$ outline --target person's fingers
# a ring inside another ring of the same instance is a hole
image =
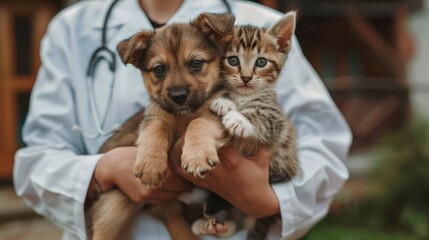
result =
[[[148,196],[150,192],[150,188],[142,184],[137,178],[133,178],[132,180],[123,180],[126,181],[124,184],[121,184],[120,189],[134,201],[136,202],[140,202],[144,200]]]
[[[176,197],[181,194],[181,192],[167,191],[160,191],[158,192],[149,198],[153,201],[161,201],[171,199]]]
[[[246,158],[260,165],[261,166],[265,166],[269,165],[270,157],[270,152],[268,147],[265,147],[260,149],[253,155]]]
[[[169,167],[167,171],[167,175],[166,180],[159,188],[163,190],[173,191],[180,192],[187,191],[191,189],[192,189],[193,185],[192,183],[181,176],[177,174],[174,171],[172,167]]]
[[[181,192],[169,191],[151,190],[150,190],[145,197],[144,200],[147,203],[157,203],[161,201],[167,200],[175,198],[179,195],[181,194]]]
[[[184,192],[192,189],[192,183],[188,186],[180,188],[168,187],[170,188],[165,188],[161,186],[156,188],[149,187],[142,184],[139,182],[133,187],[127,187],[121,190],[127,195],[135,202],[150,202],[169,199],[175,197]]]
[[[199,179],[197,178],[192,175],[188,173],[185,170],[184,171],[180,165],[175,165],[174,168],[175,173],[180,177],[186,180],[187,181],[191,182],[195,184],[195,180]]]
[[[239,167],[242,162],[242,161],[249,160],[253,162],[254,162],[260,166],[266,166],[269,164],[270,156],[270,152],[268,147],[265,147],[260,149],[252,155],[250,156],[242,156],[240,152],[230,145],[229,145],[220,149],[218,153],[220,159],[223,166],[227,169],[236,168],[234,167]]]
[[[214,171],[220,167],[218,166],[217,166],[212,170],[205,174],[204,178],[199,178],[192,175],[183,170],[180,166],[175,166],[174,169],[175,173],[182,178],[189,182],[194,186],[197,186],[202,188],[206,188],[207,184],[207,179],[210,179],[214,173]]]
[[[235,149],[232,145],[227,145],[218,150],[218,156],[220,160],[220,165],[226,168],[232,168],[236,167],[243,158],[240,153],[240,152]]]

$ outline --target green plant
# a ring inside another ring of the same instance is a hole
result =
[[[372,177],[373,190],[366,204],[369,211],[369,216],[376,220],[376,224],[383,227],[394,228],[404,228],[409,230],[419,237],[426,239],[429,237],[429,163],[429,127],[427,123],[422,121],[415,121],[395,133],[390,135],[385,139],[386,149],[385,154],[382,155],[375,168]]]

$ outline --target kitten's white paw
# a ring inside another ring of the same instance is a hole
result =
[[[254,133],[254,128],[253,126],[247,118],[240,113],[235,111],[230,111],[223,117],[222,122],[224,127],[228,130],[231,135],[234,135],[242,138],[246,138],[252,136]]]
[[[214,100],[213,100],[210,106],[210,110],[216,114],[221,117],[225,115],[229,112],[236,109],[236,108],[235,104],[231,101],[227,99],[223,98],[218,98]]]

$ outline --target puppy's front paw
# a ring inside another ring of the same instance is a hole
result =
[[[162,184],[166,177],[167,170],[168,166],[168,161],[167,154],[163,154],[159,153],[157,154],[153,153],[146,153],[143,151],[138,151],[136,161],[134,167],[134,174],[141,182],[147,186],[152,187],[156,187]]]
[[[181,163],[182,169],[196,177],[204,178],[205,174],[214,168],[219,162],[219,160],[216,149],[213,147],[206,146],[198,147],[189,146],[185,145],[182,152]]]
[[[241,138],[246,138],[252,136],[254,133],[254,128],[253,126],[247,118],[238,112],[234,111],[230,111],[223,117],[222,122],[222,123],[226,130],[228,130],[231,135],[237,136]]]
[[[218,99],[213,100],[210,106],[210,110],[216,114],[220,117],[224,116],[226,114],[231,111],[236,109],[236,108],[235,104],[231,101],[227,99],[223,98],[216,98]]]

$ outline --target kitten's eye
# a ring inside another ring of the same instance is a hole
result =
[[[262,57],[261,57],[257,59],[255,65],[258,67],[262,67],[266,66],[267,62],[267,59]]]
[[[191,71],[196,72],[200,71],[201,70],[204,63],[203,61],[199,60],[193,60],[192,62],[191,60],[190,67]]]
[[[166,71],[164,67],[162,66],[158,66],[154,67],[152,71],[155,75],[155,76],[159,77],[163,77],[161,76],[165,75]]]
[[[234,56],[230,56],[232,57],[228,57],[228,63],[232,66],[237,66],[239,64],[239,60],[238,57]]]

